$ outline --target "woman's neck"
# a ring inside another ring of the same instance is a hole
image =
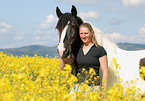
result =
[[[91,46],[94,44],[91,42],[87,43],[84,43],[85,48],[86,47]]]

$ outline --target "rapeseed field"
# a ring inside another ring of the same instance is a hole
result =
[[[126,93],[124,95],[124,89],[121,84],[116,84],[112,87],[108,89],[103,93],[102,93],[101,89],[96,88],[93,92],[88,90],[88,85],[84,83],[81,84],[81,86],[78,91],[77,91],[72,94],[70,94],[70,92],[74,83],[77,82],[77,78],[75,76],[71,74],[71,67],[67,64],[63,71],[60,70],[58,57],[51,58],[46,55],[46,57],[37,56],[37,54],[32,57],[21,55],[23,56],[15,56],[11,55],[9,56],[2,53],[1,51],[0,56],[0,101],[98,101],[102,100],[109,101],[144,101],[145,99],[145,98],[141,98],[140,93],[135,93],[138,92],[133,86],[129,88],[126,89]],[[145,74],[145,72],[141,68],[142,74],[142,79]]]

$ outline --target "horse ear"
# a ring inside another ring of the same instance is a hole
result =
[[[62,14],[63,16],[63,14],[57,6],[56,11],[57,16],[59,19]]]
[[[75,6],[73,5],[72,4],[71,14],[75,16],[77,16],[77,10]]]

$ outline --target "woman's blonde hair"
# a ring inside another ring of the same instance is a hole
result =
[[[84,23],[79,26],[81,27],[87,27],[92,34],[93,34],[91,40],[92,40],[92,44],[93,42],[98,48],[98,44],[94,34],[94,31],[91,25],[91,24],[88,23]]]

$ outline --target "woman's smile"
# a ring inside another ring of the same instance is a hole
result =
[[[87,43],[91,42],[91,39],[92,35],[87,27],[80,27],[80,37],[83,42],[83,43]]]

